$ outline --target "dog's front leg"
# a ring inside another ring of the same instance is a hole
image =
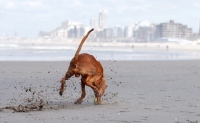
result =
[[[74,103],[77,104],[81,104],[83,99],[86,95],[85,86],[85,84],[81,78],[81,86],[82,92],[81,97]]]
[[[65,89],[65,84],[67,79],[68,80],[72,75],[73,77],[74,73],[73,71],[67,71],[65,75],[60,82],[61,82],[60,92],[59,93],[61,97]]]
[[[66,80],[62,78],[61,83],[60,92],[59,93],[61,97],[63,93],[64,92]]]

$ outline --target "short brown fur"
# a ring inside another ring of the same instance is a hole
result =
[[[77,104],[81,104],[83,99],[85,96],[86,95],[85,86],[86,85],[90,87],[94,90],[95,96],[97,99],[97,103],[99,104],[103,104],[102,100],[101,102],[101,97],[104,93],[107,86],[106,83],[103,71],[103,68],[100,62],[95,59],[94,56],[86,53],[79,54],[80,51],[83,44],[87,38],[88,36],[94,29],[91,29],[84,37],[81,42],[79,46],[73,59],[71,60],[70,65],[68,68],[68,70],[65,75],[62,79],[61,81],[60,94],[61,95],[63,94],[66,80],[68,80],[71,76],[75,75],[75,77],[77,77],[81,76],[81,86],[82,92],[81,97],[74,103]]]

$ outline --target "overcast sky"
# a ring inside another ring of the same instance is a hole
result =
[[[103,9],[107,10],[108,17],[108,21],[107,26],[112,27],[119,25],[123,26],[133,24],[139,21],[149,20],[152,23],[157,23],[168,22],[169,20],[173,20],[176,22],[184,24],[193,29],[193,32],[198,32],[199,28],[200,14],[200,0],[0,0],[0,36],[7,34],[8,36],[13,37],[16,31],[20,37],[37,37],[39,31],[50,31],[60,26],[61,22],[67,20],[71,20],[76,22],[80,22],[86,25],[89,25],[90,19],[93,18],[98,18],[99,11]]]

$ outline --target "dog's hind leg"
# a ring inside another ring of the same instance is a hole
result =
[[[61,81],[61,85],[59,94],[62,96],[63,92],[64,92],[66,80],[67,80],[72,76],[75,74],[71,69],[70,71],[68,70],[65,75],[62,79]]]
[[[101,98],[103,95],[107,86],[105,83],[105,79],[99,81],[98,82],[97,80],[96,85],[99,91],[99,94],[96,94],[94,91],[95,95],[96,99],[97,97],[97,103],[100,105],[105,104],[105,103],[101,101]]]
[[[98,89],[95,85],[93,77],[89,76],[84,80],[86,81],[84,81],[86,85],[92,88],[95,94],[99,95],[100,94]]]
[[[82,92],[81,97],[74,103],[77,104],[81,104],[83,99],[86,95],[85,86],[85,84],[81,78],[81,86]]]
[[[99,90],[99,94],[98,94],[94,92],[95,96],[97,99],[97,103],[100,105],[105,104],[105,103],[101,101],[101,98],[104,93],[104,90],[100,89]]]
[[[97,95],[95,92],[95,98],[97,98],[97,104],[101,105],[105,104],[105,103],[101,101],[101,95]]]

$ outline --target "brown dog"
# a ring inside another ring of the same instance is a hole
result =
[[[95,96],[97,99],[97,103],[99,104],[103,104],[103,102],[101,102],[101,97],[104,93],[107,86],[105,80],[105,78],[103,72],[103,68],[100,62],[95,59],[94,56],[91,55],[86,53],[79,54],[80,51],[83,44],[88,36],[94,29],[91,29],[87,34],[82,40],[79,46],[73,59],[71,60],[70,65],[68,68],[68,70],[65,75],[62,79],[61,82],[60,95],[62,95],[64,91],[65,81],[69,79],[71,76],[75,75],[75,77],[79,77],[81,74],[81,84],[82,92],[81,97],[74,103],[77,104],[81,104],[83,99],[85,96],[86,95],[85,86],[86,85],[90,87],[94,90]]]

